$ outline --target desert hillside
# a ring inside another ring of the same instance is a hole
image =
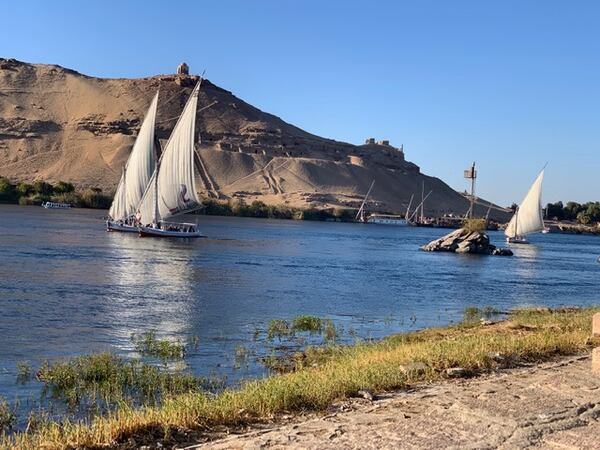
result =
[[[227,91],[205,79],[200,92],[197,123],[198,143],[198,189],[203,196],[222,199],[241,198],[300,207],[358,206],[373,179],[375,184],[368,207],[373,211],[404,212],[412,195],[420,198],[423,181],[426,192],[433,191],[425,204],[426,215],[437,215],[448,212],[464,214],[468,207],[467,200],[439,179],[422,174],[418,166],[406,160],[403,151],[388,144],[354,145],[315,136],[246,103]],[[30,64],[11,59],[0,59],[0,174],[16,181],[57,180],[69,181],[81,186],[98,186],[109,192],[115,188],[143,117],[154,93],[160,89],[156,135],[166,141],[198,77],[183,75],[162,75],[139,79],[104,79],[91,77],[54,65]]]

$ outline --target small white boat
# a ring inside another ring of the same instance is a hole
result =
[[[198,231],[196,224],[188,223],[180,223],[160,222],[159,224],[146,226],[139,226],[138,229],[140,237],[155,237],[178,238],[195,238],[208,237]]]
[[[371,214],[367,217],[366,222],[369,223],[386,225],[403,226],[408,226],[408,223],[404,216],[396,215],[375,214]]]
[[[505,230],[506,239],[507,243],[518,244],[527,244],[529,243],[525,236],[531,233],[543,231],[545,228],[543,217],[543,210],[541,205],[542,185],[544,174],[544,170],[542,170],[532,185],[526,196],[516,210]]]
[[[67,203],[53,202],[45,201],[47,202],[42,202],[41,206],[42,206],[47,209],[67,209],[71,208],[71,205]]]
[[[517,236],[513,237],[507,237],[506,240],[507,243],[516,244],[527,244],[531,243],[527,240],[527,238],[523,236]]]

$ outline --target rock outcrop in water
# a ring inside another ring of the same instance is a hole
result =
[[[478,231],[472,231],[462,228],[452,232],[419,248],[424,251],[437,252],[443,252],[464,253],[509,256],[513,255],[512,251],[507,249],[498,248],[490,243],[489,238],[486,234]]]

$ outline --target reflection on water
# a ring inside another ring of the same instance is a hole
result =
[[[112,332],[115,338],[115,345],[124,350],[131,349],[130,339],[132,334],[139,334],[149,330],[159,330],[160,334],[170,338],[184,336],[189,327],[190,305],[188,300],[193,294],[193,284],[190,274],[190,265],[189,248],[185,245],[174,250],[170,242],[163,240],[146,240],[119,233],[108,233],[107,240],[109,246],[108,250],[114,263],[107,268],[108,283],[114,287],[114,293],[105,304],[106,319],[113,324]],[[147,254],[148,243],[151,247],[151,256],[147,259],[142,256]]]
[[[533,244],[511,244],[510,247],[518,258],[522,260],[522,264],[518,265],[515,270],[516,277],[526,280],[534,279],[539,276],[539,250],[537,245]]]
[[[243,376],[263,376],[264,368],[252,363],[243,372],[234,368],[234,348],[252,341],[256,329],[264,329],[271,319],[307,314],[328,317],[361,336],[379,337],[392,332],[442,324],[460,319],[465,306],[493,306],[502,310],[525,304],[591,304],[600,301],[597,286],[600,264],[595,263],[600,251],[600,238],[549,234],[532,236],[530,245],[513,246],[515,257],[483,257],[419,252],[417,247],[442,234],[443,230],[350,224],[199,217],[200,227],[210,238],[190,241],[142,239],[133,234],[105,233],[101,219],[104,212],[76,209],[62,211],[31,207],[0,206],[0,375],[0,395],[10,398],[34,393],[38,386],[16,387],[16,363],[28,359],[34,366],[43,360],[105,350],[128,354],[132,353],[131,334],[155,329],[162,338],[185,340],[198,335],[199,345],[188,354],[187,363],[197,375],[226,375],[231,383]],[[495,245],[504,245],[501,233],[490,234]]]

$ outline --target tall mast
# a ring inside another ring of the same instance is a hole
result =
[[[411,207],[414,196],[414,192],[411,196],[407,209],[405,217],[406,221],[407,220],[409,219],[410,207]]]
[[[464,177],[471,180],[471,186],[470,199],[469,197],[470,202],[470,206],[467,215],[468,218],[473,218],[474,214],[475,202],[475,185],[477,174],[475,167],[475,162],[473,162],[472,166],[468,169],[464,171]]]
[[[126,189],[127,188],[126,181],[126,171],[127,165],[125,165],[124,167],[123,165],[122,173],[123,187],[121,195],[122,199],[122,204],[125,205],[127,204],[125,203],[127,198]]]
[[[158,175],[160,163],[160,159],[157,163],[154,180],[154,197],[153,220],[153,224],[157,225],[158,223],[159,218],[158,197]]]
[[[421,207],[420,222],[421,224],[424,223],[424,200],[425,202],[424,193],[424,180],[422,183],[422,198]]]
[[[368,190],[356,216],[355,220],[356,220],[360,217],[362,222],[363,220],[364,222],[364,207],[370,193],[374,185],[375,181],[375,179],[374,178]]]

